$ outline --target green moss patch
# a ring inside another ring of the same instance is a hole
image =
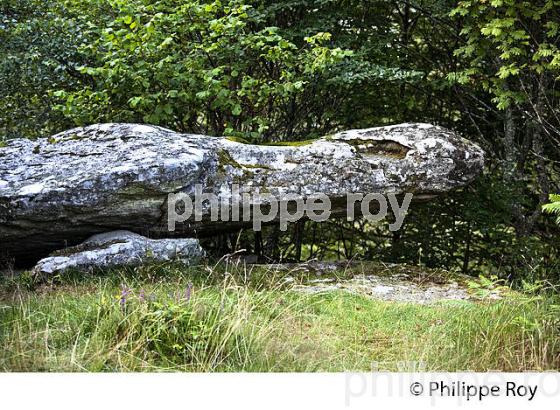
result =
[[[251,144],[251,142],[242,137],[228,136],[230,137],[226,137],[226,140],[238,143],[245,144]]]
[[[251,145],[264,146],[281,146],[296,147],[309,145],[316,141],[320,139],[312,139],[296,141],[287,141],[269,142],[265,142],[257,144],[253,144],[249,141],[241,137],[226,137],[227,140],[239,143]]]

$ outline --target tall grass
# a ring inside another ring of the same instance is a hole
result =
[[[556,299],[543,293],[536,295],[513,293],[502,301],[462,302],[444,302],[428,306],[375,300],[342,292],[308,295],[292,291],[280,274],[268,270],[227,265],[186,268],[173,265],[114,271],[102,276],[80,275],[58,278],[52,283],[26,290],[25,278],[0,286],[0,370],[7,371],[323,371],[368,370],[374,365],[385,370],[410,370],[402,364],[415,362],[420,370],[508,370],[512,371],[560,369],[559,311]]]
[[[278,305],[277,287],[270,287],[265,290],[238,284],[234,276],[228,275],[221,280],[198,274],[193,285],[189,278],[190,271],[183,272],[174,268],[167,268],[165,277],[140,280],[129,277],[120,277],[122,283],[118,284],[114,277],[90,278],[83,283],[64,283],[52,288],[42,288],[31,291],[15,291],[13,299],[0,305],[0,345],[3,352],[0,356],[0,370],[84,370],[97,371],[182,370],[186,371],[245,370],[262,358],[258,353],[288,306]]]

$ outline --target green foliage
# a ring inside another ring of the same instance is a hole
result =
[[[350,51],[328,46],[330,34],[319,32],[305,37],[303,43],[297,45],[282,36],[276,26],[262,26],[263,15],[250,5],[238,0],[200,3],[196,1],[178,3],[170,0],[152,1],[129,0],[111,2],[113,19],[99,24],[89,23],[88,30],[96,38],[79,49],[91,62],[80,67],[80,73],[92,77],[92,85],[74,92],[59,91],[54,94],[65,102],[57,107],[78,124],[108,121],[135,121],[163,125],[176,129],[247,138],[256,140],[276,129],[279,124],[287,121],[285,107],[298,101],[311,85],[329,78],[328,69],[351,55]],[[87,9],[89,0],[72,2],[81,9]]]
[[[556,194],[551,194],[549,198],[551,202],[542,206],[543,212],[555,215],[557,215],[556,222],[559,226],[560,224],[560,195]]]
[[[77,47],[87,39],[73,21],[68,17],[63,5],[59,1],[45,0],[5,0],[0,6],[0,85],[0,137],[6,138],[19,137],[32,137],[48,135],[73,124],[60,113],[53,109],[55,102],[50,94],[51,90],[66,89],[81,86],[87,79],[75,69],[82,60],[82,56],[78,52]]]
[[[560,72],[560,52],[557,42],[557,36],[560,25],[560,1],[554,0],[525,1],[507,0],[494,1],[478,0],[459,1],[457,6],[450,15],[460,18],[462,22],[461,35],[466,36],[467,42],[456,50],[456,55],[468,60],[468,66],[461,71],[449,74],[450,79],[461,84],[479,84],[494,96],[493,100],[499,109],[503,109],[515,103],[527,101],[526,91],[520,85],[527,81],[527,75],[542,75],[549,72],[557,76]]]
[[[0,72],[13,87],[5,90],[5,101],[14,101],[7,109],[20,112],[19,116],[5,116],[8,137],[45,135],[71,126],[104,121],[130,121],[160,124],[177,130],[248,138],[252,142],[315,137],[323,135],[340,126],[368,126],[378,121],[390,122],[393,114],[401,111],[401,102],[395,95],[401,84],[420,81],[422,70],[402,66],[399,50],[390,44],[399,35],[383,14],[391,15],[390,7],[383,1],[371,3],[380,12],[370,13],[370,6],[357,1],[343,6],[331,1],[297,1],[287,4],[267,1],[181,2],[174,0],[67,0],[63,2],[28,0],[10,0],[6,9],[5,56],[7,61],[31,60],[24,76],[16,75],[15,65],[0,67]],[[32,26],[36,37],[22,37],[18,29]],[[25,91],[33,103],[25,104],[19,93]],[[43,126],[22,119],[26,116],[45,122]],[[40,68],[44,73],[39,84],[33,71]],[[12,22],[10,18],[15,12],[19,17]],[[402,104],[413,105],[412,98]],[[59,62],[42,61],[47,57]]]

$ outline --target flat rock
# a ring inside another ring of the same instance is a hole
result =
[[[430,304],[442,302],[463,302],[492,301],[499,300],[512,291],[506,286],[497,286],[477,291],[469,285],[480,281],[476,278],[461,274],[438,269],[432,269],[410,265],[372,262],[360,262],[341,261],[337,262],[312,262],[297,264],[276,264],[267,266],[272,271],[285,273],[282,281],[288,290],[309,294],[321,294],[333,292],[344,292],[374,299],[396,302],[402,302],[418,304]]]
[[[241,227],[241,222],[211,222],[206,208],[203,221],[183,223],[174,233],[167,231],[167,199],[169,193],[184,193],[193,196],[197,185],[202,186],[204,192],[218,194],[221,201],[231,201],[231,185],[240,184],[243,192],[258,189],[279,197],[290,194],[305,198],[312,194],[324,193],[332,200],[334,214],[344,215],[346,208],[345,198],[348,193],[413,193],[416,200],[423,200],[468,184],[480,173],[483,167],[483,151],[476,145],[444,128],[427,124],[410,124],[346,131],[295,146],[252,145],[233,141],[227,138],[177,133],[160,127],[134,124],[101,124],[71,130],[39,140],[15,139],[0,149],[0,254],[21,261],[35,261],[55,250],[78,244],[94,234],[124,229],[150,237],[178,237],[211,235]]]
[[[184,263],[191,263],[205,255],[197,239],[149,239],[137,234],[127,231],[114,231],[93,236],[78,246],[63,249],[46,258],[40,260],[34,268],[33,273],[37,275],[50,275],[62,273],[70,269],[80,271],[87,271],[97,268],[104,269],[123,266],[136,266],[146,263],[176,261]]]
[[[333,280],[311,281],[310,283],[301,285],[295,285],[292,289],[298,292],[313,294],[337,291],[341,291],[361,295],[375,299],[422,304],[428,304],[443,301],[456,300],[468,301],[477,299],[473,295],[469,293],[467,286],[462,286],[457,282],[420,284],[414,282],[406,278],[399,277],[398,275],[383,276],[369,275],[357,275],[351,279],[345,280]]]

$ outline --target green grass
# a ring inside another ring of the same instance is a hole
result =
[[[0,371],[319,371],[370,370],[373,366],[386,370],[410,370],[410,363],[416,362],[416,369],[446,371],[471,370],[477,371],[494,370],[514,371],[560,369],[559,310],[552,298],[511,292],[507,299],[496,302],[446,302],[427,306],[408,303],[386,302],[342,292],[308,295],[291,291],[289,285],[280,285],[284,274],[237,265],[204,266],[188,268],[168,265],[121,270],[98,275],[69,275],[36,286],[23,275],[14,281],[5,279],[0,289]],[[123,284],[131,289],[123,305],[120,300]],[[186,296],[190,282],[192,286],[190,297]]]

